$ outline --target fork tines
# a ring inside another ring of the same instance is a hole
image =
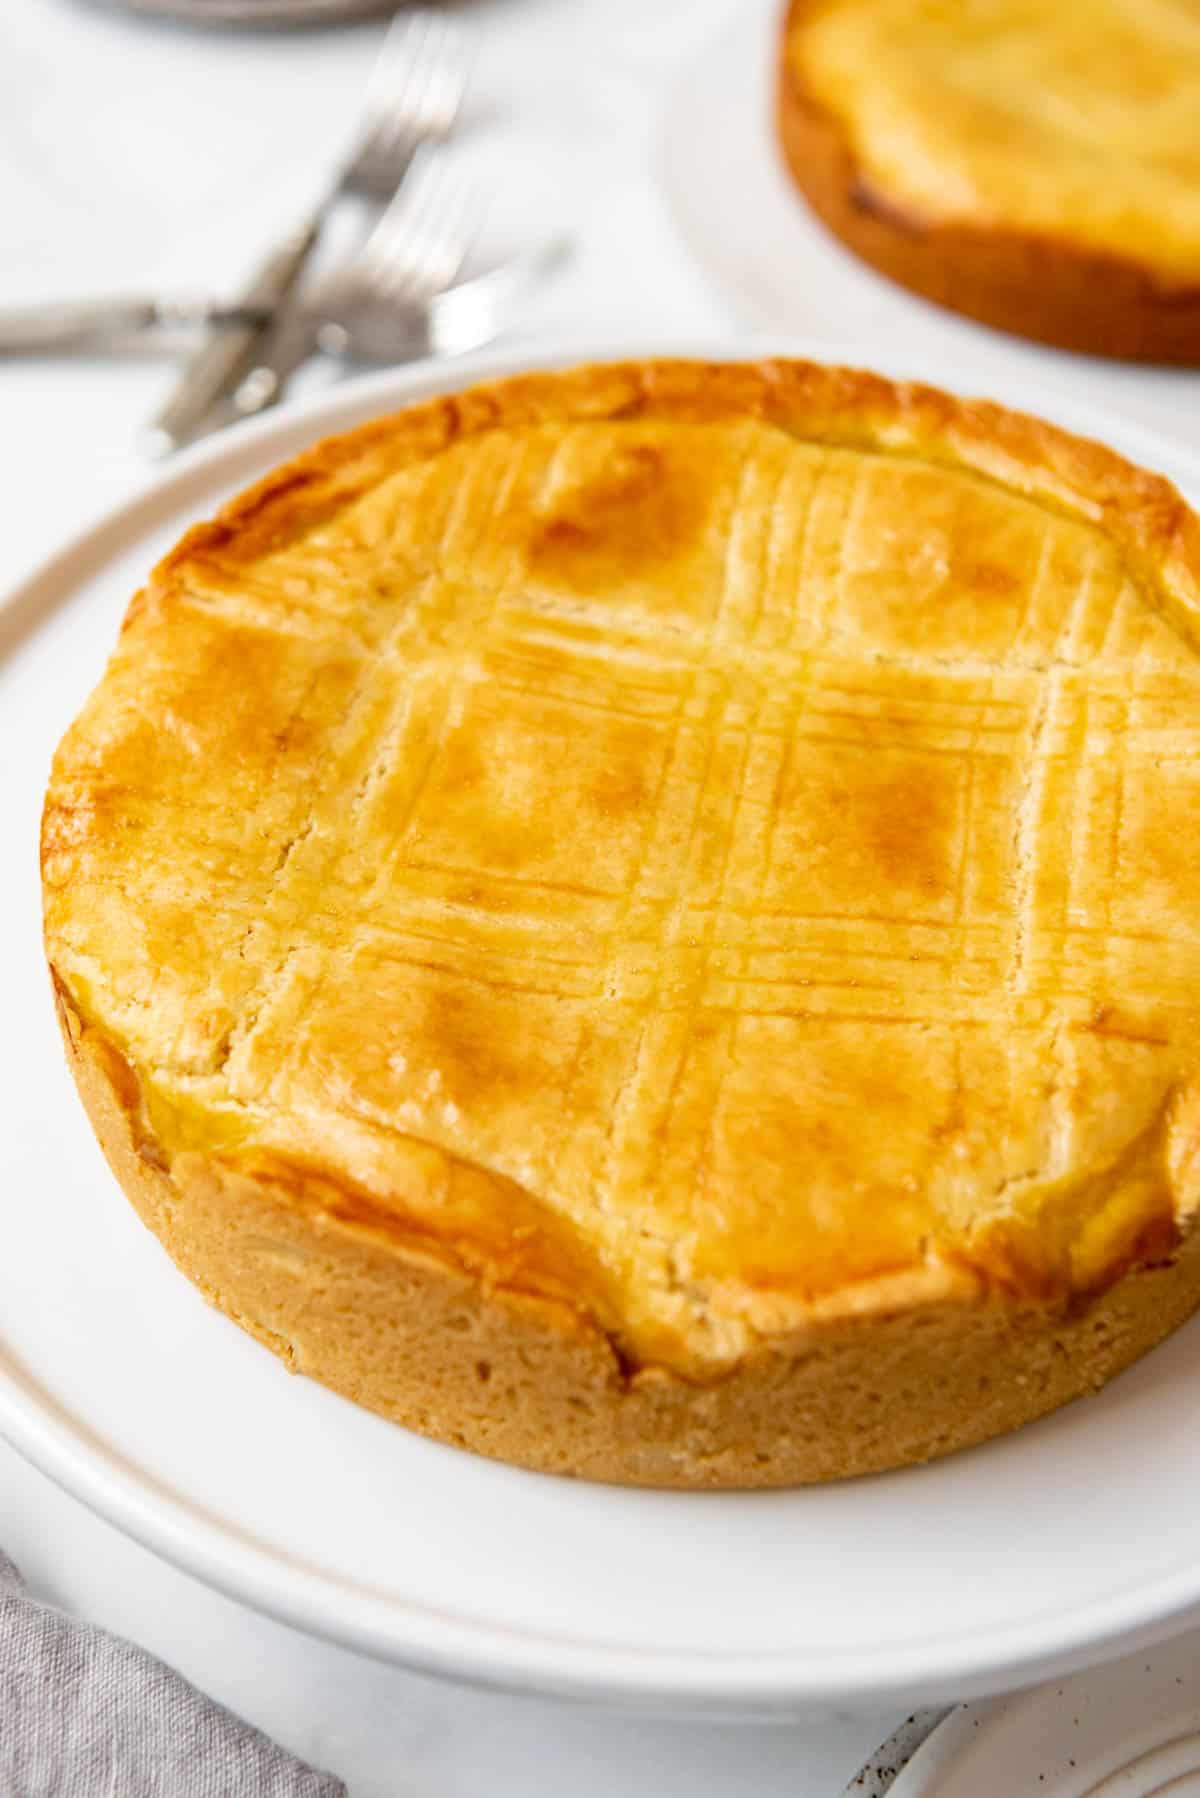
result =
[[[315,307],[345,303],[397,304],[426,300],[447,288],[456,278],[476,234],[482,210],[478,188],[454,153],[428,144],[417,151],[404,182],[355,256],[320,282],[312,300]]]
[[[366,93],[364,129],[352,160],[358,184],[391,192],[395,185],[395,163],[406,147],[445,137],[453,126],[460,107],[468,70],[468,36],[454,20],[438,12],[423,10],[396,20],[389,30],[371,76]]]
[[[456,156],[428,145],[417,152],[409,174],[392,203],[385,210],[363,246],[360,258],[377,282],[397,293],[403,290],[419,294],[437,292],[454,281],[478,227],[481,204],[479,191]]]

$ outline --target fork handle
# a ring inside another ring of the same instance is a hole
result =
[[[204,298],[123,296],[72,301],[46,302],[24,307],[0,309],[0,357],[52,355],[78,351],[100,352],[125,344],[152,340],[157,332],[202,328],[216,329],[269,324],[271,315],[267,308],[227,304]]]
[[[0,310],[0,355],[38,354],[78,348],[114,336],[135,335],[164,322],[158,304],[152,299],[116,298],[55,302]]]
[[[234,391],[233,405],[236,416],[243,418],[256,416],[280,400],[290,377],[313,355],[318,346],[316,326],[312,317],[298,308],[283,308],[272,329],[264,333],[252,365],[242,377]]]
[[[152,420],[148,434],[148,447],[156,453],[166,453],[182,445],[198,431],[206,415],[222,397],[226,399],[256,357],[267,331],[262,325],[233,325],[216,333],[190,360],[166,402]],[[258,269],[241,298],[241,304],[273,313],[293,291],[320,233],[326,208],[320,207],[283,241]]]

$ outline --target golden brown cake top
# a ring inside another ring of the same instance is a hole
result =
[[[411,410],[320,446],[188,535],[133,603],[109,670],[56,756],[43,829],[48,955],[74,1006],[128,1061],[148,1152],[193,1173],[215,1160],[288,1184],[299,1204],[393,1234],[503,1286],[558,1295],[600,1324],[632,1359],[698,1372],[726,1366],[760,1334],[981,1285],[1058,1300],[1170,1248],[1197,1199],[1195,1078],[1200,1061],[1200,524],[1170,487],[1099,448],[993,407],[812,365],[662,363],[518,379]]]
[[[1200,283],[1200,4],[1192,0],[793,0],[786,55],[813,100],[839,123],[874,201],[920,222],[1017,229],[1143,262],[1167,285]]]

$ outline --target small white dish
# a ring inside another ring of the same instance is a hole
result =
[[[1013,1798],[1013,1794],[1037,1794],[1037,1798],[1194,1798],[1200,1798],[1200,1639],[1190,1636],[1141,1655],[1009,1698],[964,1706],[954,1711],[895,1774],[884,1751],[847,1790],[865,1798],[981,1798]]]
[[[0,612],[0,637],[23,635],[0,668],[0,836],[10,855],[0,892],[0,1083],[7,1119],[0,1141],[0,1431],[38,1467],[122,1529],[215,1587],[305,1629],[385,1659],[498,1686],[706,1714],[775,1715],[968,1697],[1067,1671],[1170,1634],[1200,1612],[1200,1322],[1193,1323],[1103,1393],[1017,1435],[925,1469],[816,1490],[738,1495],[668,1494],[614,1489],[520,1473],[408,1435],[299,1378],[204,1304],[137,1221],[102,1162],[64,1067],[40,953],[36,837],[45,772],[55,742],[99,673],[127,600],[159,552],[224,496],[316,437],[410,401],[521,367],[662,351],[663,346],[591,344],[485,355],[360,382],[203,447],[65,547]],[[1144,431],[1021,383],[1006,383],[1003,398],[1053,415],[1173,474],[1200,502],[1200,458]],[[837,356],[969,390],[988,385],[969,370],[842,345]],[[774,351],[814,354],[829,346],[741,343],[682,348],[715,357]]]

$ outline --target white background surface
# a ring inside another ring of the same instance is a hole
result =
[[[291,39],[204,37],[133,23],[68,0],[6,0],[0,43],[0,203],[6,252],[0,263],[0,302],[158,281],[228,288],[313,188],[353,104],[378,34],[370,28]],[[161,1564],[59,1494],[0,1445],[0,1539],[40,1594],[142,1641],[255,1723],[346,1779],[355,1798],[378,1794],[664,1793],[832,1794],[896,1718],[878,1715],[816,1730],[642,1723],[443,1686],[368,1664],[255,1617]],[[501,217],[572,223],[580,246],[574,263],[525,323],[525,335],[562,329],[711,336],[738,321],[700,277],[677,240],[652,178],[654,128],[672,75],[732,10],[724,0],[481,0],[465,9],[482,40],[471,122],[482,167],[494,172]],[[0,547],[0,587],[5,587],[81,522],[143,477],[134,437],[170,375],[164,365],[76,363],[0,367],[4,511]]]

